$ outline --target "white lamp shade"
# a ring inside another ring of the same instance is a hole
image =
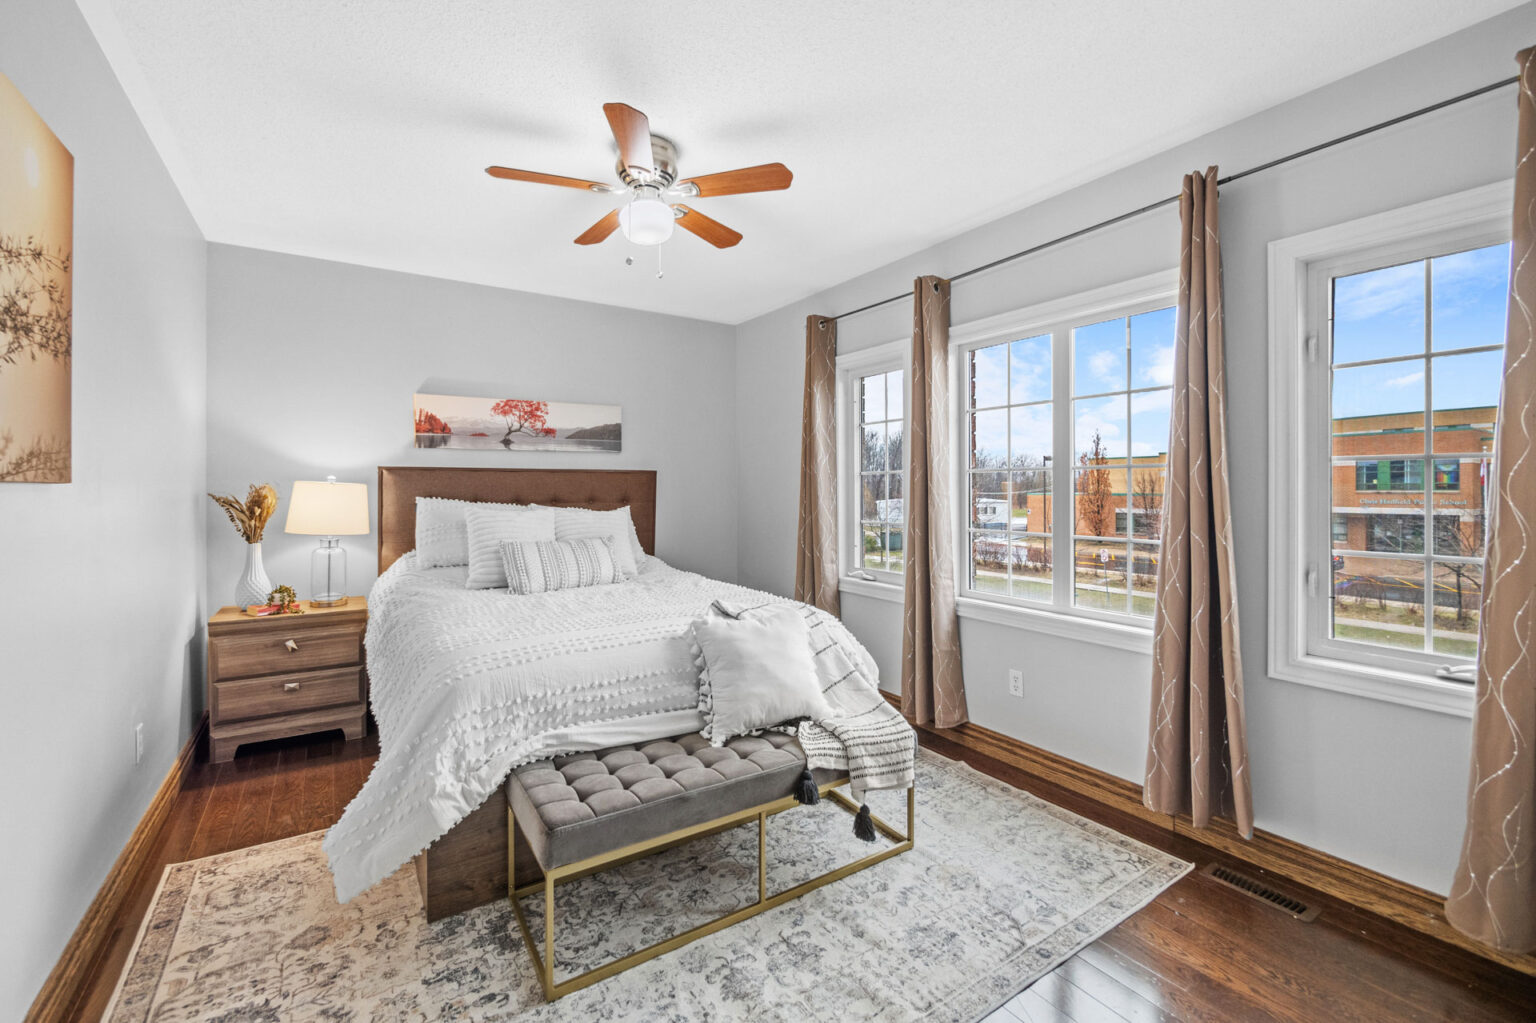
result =
[[[370,533],[367,484],[322,481],[296,481],[293,486],[284,532],[288,533],[325,536],[358,535]]]
[[[627,239],[634,243],[644,245],[658,245],[668,240],[672,236],[675,218],[671,207],[662,201],[651,198],[637,198],[619,210],[620,226]]]

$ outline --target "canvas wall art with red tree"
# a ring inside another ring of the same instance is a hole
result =
[[[621,406],[498,397],[481,397],[417,393],[414,397],[415,447],[523,451],[620,451],[622,444]]]

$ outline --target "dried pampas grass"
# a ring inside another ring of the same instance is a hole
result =
[[[230,520],[247,543],[261,543],[265,525],[278,505],[278,496],[274,488],[265,484],[252,484],[249,489],[248,495],[243,503],[234,497],[208,493],[209,497],[223,509]]]

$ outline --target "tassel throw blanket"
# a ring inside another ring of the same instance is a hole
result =
[[[808,769],[832,769],[849,773],[852,798],[862,804],[865,791],[911,787],[914,777],[916,736],[908,721],[879,692],[874,666],[863,646],[853,645],[862,657],[855,659],[840,638],[847,633],[837,619],[809,605],[799,605],[810,632],[814,659],[823,694],[834,713],[828,719],[803,721],[793,730],[808,759]],[[748,602],[720,597],[713,602],[714,611],[738,619],[790,602],[775,598]],[[862,806],[854,823],[854,833],[864,841],[874,842],[876,835],[867,806]],[[807,773],[795,797],[803,803],[814,803],[819,799],[814,782]]]

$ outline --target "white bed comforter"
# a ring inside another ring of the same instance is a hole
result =
[[[750,605],[783,601],[777,597],[672,568],[649,558],[638,579],[621,584],[526,596],[463,588],[463,569],[417,570],[414,554],[406,554],[381,576],[372,591],[366,641],[373,713],[379,725],[381,754],[365,785],[324,839],[339,900],[345,902],[392,873],[477,808],[515,766],[554,755],[661,738],[700,729],[698,670],[692,659],[689,626],[719,599]],[[873,683],[877,671],[867,652],[833,616],[808,608],[859,672]]]

